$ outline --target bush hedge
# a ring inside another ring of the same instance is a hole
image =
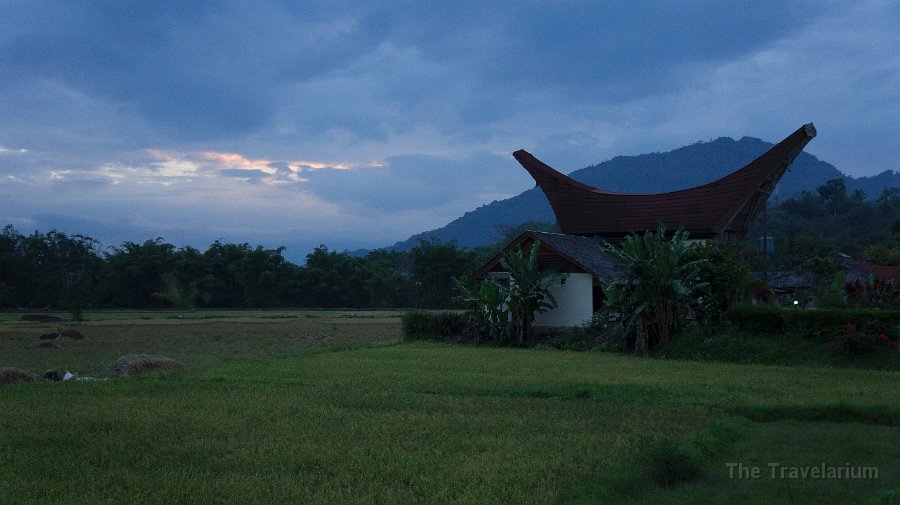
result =
[[[784,330],[784,321],[778,308],[772,305],[764,304],[757,305],[741,305],[728,310],[727,315],[729,321],[736,326],[744,330],[757,333],[778,333]]]
[[[404,339],[409,340],[466,340],[470,331],[470,313],[410,311],[404,314],[401,319],[402,328]]]
[[[817,336],[824,332],[845,328],[849,324],[858,324],[879,322],[892,327],[900,325],[900,311],[871,309],[782,309],[769,305],[746,305],[733,308],[727,312],[728,320],[740,329],[761,333],[779,333],[783,332],[807,336]]]

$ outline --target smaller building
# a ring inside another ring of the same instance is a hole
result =
[[[481,280],[492,278],[506,280],[509,276],[500,263],[504,255],[519,245],[525,253],[529,253],[534,244],[539,241],[538,262],[540,270],[557,272],[566,274],[557,284],[549,289],[558,303],[558,308],[536,316],[534,324],[538,326],[551,326],[560,327],[581,325],[592,318],[593,314],[602,307],[603,297],[601,283],[620,277],[615,260],[606,253],[601,239],[574,235],[533,231],[526,231],[508,244],[503,251],[484,264],[472,277]]]
[[[870,278],[874,278],[884,282],[889,282],[900,283],[900,267],[880,265],[870,263],[855,259],[846,254],[841,253],[834,257],[836,262],[846,274],[845,280],[849,283],[859,282],[866,283]]]
[[[774,271],[765,273],[761,272],[750,272],[749,275],[752,280],[765,281],[774,293],[779,294],[789,294],[810,289],[814,284],[814,279],[812,275],[808,273],[803,273],[799,274],[792,271]]]
[[[871,279],[876,279],[881,282],[893,282],[896,286],[900,281],[900,267],[888,266],[873,264],[855,259],[845,253],[839,253],[832,258],[844,276],[844,282],[848,284],[860,283],[865,284]],[[777,294],[790,294],[810,289],[814,287],[816,280],[810,272],[774,271],[765,275],[761,272],[750,272],[750,278],[758,280],[766,280],[770,288]]]

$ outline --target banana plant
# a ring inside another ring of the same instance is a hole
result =
[[[510,281],[507,287],[508,297],[507,303],[512,321],[512,333],[517,345],[523,346],[531,331],[535,315],[557,308],[558,304],[548,287],[559,281],[563,275],[556,272],[539,268],[538,257],[541,243],[537,239],[532,245],[528,254],[524,253],[519,245],[512,249],[501,261],[501,265],[510,275]]]
[[[500,264],[509,275],[508,282],[503,282],[493,279],[483,280],[473,287],[469,287],[457,280],[456,285],[463,301],[475,305],[475,320],[479,335],[498,343],[506,343],[513,339],[517,345],[523,346],[531,331],[535,315],[557,308],[557,302],[548,288],[560,279],[563,275],[550,271],[540,271],[538,261],[539,241],[535,241],[528,254],[524,254],[520,246],[516,246],[501,259]]]
[[[659,224],[656,232],[648,231],[642,235],[631,234],[618,246],[606,243],[606,252],[619,262],[621,278],[608,280],[603,287],[605,298],[602,313],[607,317],[617,318],[630,340],[634,341],[634,354],[646,355],[652,346],[668,342],[680,324],[679,309],[688,306],[692,300],[690,295],[701,285],[697,281],[703,259],[690,261],[687,254],[694,245],[687,242],[687,232],[680,229],[667,240],[665,236],[665,225]]]

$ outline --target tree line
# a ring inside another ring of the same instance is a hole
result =
[[[129,242],[101,251],[97,240],[85,235],[53,231],[24,235],[8,224],[0,234],[0,308],[45,308],[69,310],[77,314],[85,308],[263,308],[286,307],[331,308],[392,308],[396,307],[447,308],[455,306],[452,278],[470,274],[490,253],[459,248],[453,243],[420,240],[418,245],[408,252],[376,250],[360,257],[332,250],[323,244],[307,255],[305,265],[295,265],[283,257],[283,246],[275,249],[215,241],[204,251],[191,247],[177,247],[158,238],[139,243]]]
[[[455,305],[454,278],[467,275],[525,229],[556,231],[554,224],[531,222],[500,230],[503,237],[496,244],[473,250],[459,248],[453,243],[422,240],[408,252],[376,250],[358,258],[322,245],[306,256],[306,265],[296,265],[283,258],[284,248],[269,249],[216,241],[204,251],[191,247],[177,247],[159,238],[100,250],[99,243],[89,236],[54,231],[24,235],[8,224],[0,234],[0,308],[49,308],[79,311],[85,308],[262,308],[285,307],[333,308],[449,308]],[[887,189],[876,201],[867,201],[860,191],[848,194],[843,180],[835,179],[819,187],[816,192],[805,192],[769,209],[767,234],[775,237],[776,250],[767,267],[771,269],[809,271],[837,252],[845,252],[878,264],[900,265],[900,188]],[[748,268],[760,270],[759,257],[753,244],[746,248]],[[764,233],[758,224],[748,240],[753,241]]]
[[[875,201],[867,201],[864,193],[860,190],[849,193],[843,179],[833,179],[818,187],[815,192],[805,191],[768,210],[767,234],[774,237],[776,247],[773,259],[773,267],[786,270],[808,269],[810,260],[817,257],[828,258],[840,252],[877,264],[890,265],[900,265],[900,188],[886,189]],[[759,221],[750,235],[753,241],[764,234],[762,225]]]

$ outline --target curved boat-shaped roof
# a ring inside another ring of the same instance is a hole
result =
[[[664,223],[670,231],[682,227],[689,232],[691,238],[716,238],[726,240],[742,240],[777,183],[803,148],[817,133],[812,123],[803,126],[749,164],[715,181],[697,187],[672,192],[648,194],[617,193],[583,184],[557,171],[522,149],[512,154],[535,180],[548,199],[563,233],[578,235],[597,235],[614,240],[630,233],[656,229],[658,221]]]

